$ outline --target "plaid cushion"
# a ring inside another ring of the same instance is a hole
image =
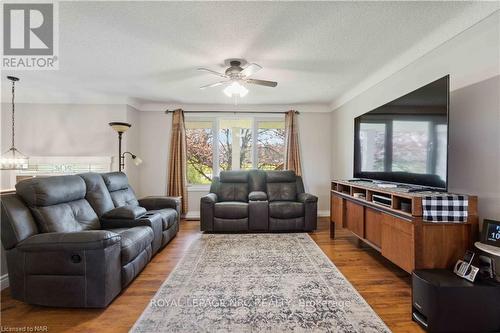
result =
[[[436,222],[466,222],[468,215],[468,197],[464,195],[443,195],[441,196],[427,196],[422,198],[423,212],[423,218],[425,221]]]

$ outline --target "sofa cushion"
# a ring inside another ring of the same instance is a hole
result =
[[[31,210],[41,232],[74,232],[79,231],[100,229],[100,223],[96,214],[88,202],[84,199],[49,206],[31,207]]]
[[[74,175],[64,176],[34,178],[29,179],[19,182],[16,186],[17,194],[27,203],[39,228],[40,232],[71,232],[87,230],[100,229],[100,224],[97,215],[85,198],[86,192],[86,184],[82,178]]]
[[[115,207],[119,207],[127,205],[138,206],[139,203],[133,190],[129,185],[127,176],[122,172],[111,172],[109,173],[103,173],[102,177],[104,181],[112,199],[113,203]]]
[[[127,176],[122,172],[110,172],[108,173],[102,173],[101,175],[109,191],[115,191],[125,189],[129,188],[129,184]]]
[[[270,171],[266,171],[266,182],[269,183],[278,183],[291,182],[295,182],[296,180],[296,175],[294,171],[289,170],[283,171],[279,171],[274,170]]]
[[[217,189],[218,201],[235,201],[248,202],[248,183],[249,175],[248,171],[222,171],[220,174],[220,181],[218,181]]]
[[[84,181],[81,177],[74,175],[70,175],[68,176],[45,177],[25,179],[16,184],[16,193],[30,206],[49,206],[57,204],[69,202],[85,198],[86,192],[86,185]]]
[[[297,197],[297,191],[295,182],[291,182],[287,183],[267,183],[267,190],[268,200],[272,202],[273,201],[295,201]]]
[[[220,174],[220,182],[225,183],[246,183],[248,182],[249,172],[247,171],[221,171]]]
[[[166,209],[152,210],[148,211],[148,213],[157,213],[161,215],[163,227],[163,231],[168,229],[174,224],[177,219],[177,214],[176,210],[169,208],[164,208]]]
[[[132,261],[152,243],[154,236],[153,231],[150,227],[146,226],[137,226],[139,227],[127,228],[122,228],[110,229],[108,230],[120,235],[121,239],[121,261],[122,265],[125,265]]]
[[[140,204],[139,203],[135,195],[135,194],[131,188],[126,188],[128,189],[118,190],[110,193],[111,196],[115,207],[120,207],[128,205],[134,206],[138,206]]]
[[[276,201],[269,204],[269,213],[270,217],[285,219],[303,217],[304,215],[304,204],[299,202],[283,201]]]
[[[248,204],[241,202],[220,202],[215,204],[214,210],[214,214],[216,218],[231,219],[240,219],[248,217]]]
[[[89,173],[78,174],[85,182],[86,186],[86,198],[99,217],[105,213],[115,208],[113,201],[104,181],[103,177],[98,173],[89,172]]]
[[[223,183],[221,182],[219,186],[218,200],[223,202],[226,201],[233,201],[248,202],[248,183]]]

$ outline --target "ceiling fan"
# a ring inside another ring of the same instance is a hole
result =
[[[228,61],[230,66],[222,73],[206,68],[198,68],[199,71],[204,71],[216,75],[225,79],[208,85],[201,86],[200,89],[204,89],[218,86],[227,85],[223,92],[229,97],[236,95],[243,98],[248,92],[244,84],[252,84],[270,87],[276,87],[278,83],[274,81],[261,80],[249,78],[263,68],[259,65],[254,63],[249,64],[243,68],[242,66],[245,61],[241,59],[231,59]]]

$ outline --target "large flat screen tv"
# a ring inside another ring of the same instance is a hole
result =
[[[360,116],[355,119],[354,178],[369,179],[430,187],[447,190],[448,117],[449,108],[449,76],[446,76]]]

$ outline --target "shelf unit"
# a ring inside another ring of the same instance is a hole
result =
[[[352,182],[340,180],[331,181],[330,237],[334,239],[336,222],[348,229],[363,242],[374,248],[391,261],[408,272],[423,268],[451,268],[456,261],[464,254],[465,250],[472,247],[473,243],[477,238],[478,229],[477,196],[468,196],[468,217],[467,222],[460,223],[442,222],[429,222],[423,220],[422,197],[434,194],[429,192],[408,193],[407,189],[395,188],[381,188],[371,182]],[[386,198],[390,205],[373,202],[374,195]]]

